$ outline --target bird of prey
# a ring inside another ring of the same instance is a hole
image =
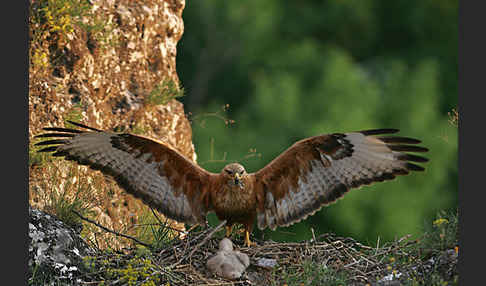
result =
[[[35,145],[48,145],[38,152],[54,152],[52,156],[61,156],[111,176],[126,191],[162,213],[169,218],[190,224],[205,224],[207,213],[214,212],[220,220],[227,220],[226,235],[230,235],[232,226],[237,223],[245,225],[245,245],[251,246],[250,236],[255,222],[260,230],[268,228],[275,230],[277,226],[288,226],[306,218],[325,206],[335,202],[351,189],[376,182],[393,179],[399,175],[405,175],[412,171],[424,171],[423,167],[416,164],[429,159],[406,152],[428,152],[427,148],[416,145],[422,142],[412,138],[391,135],[398,129],[380,129],[343,133],[324,134],[299,140],[261,169],[249,174],[240,163],[227,164],[219,173],[210,173],[163,142],[137,135],[99,130],[76,122],[68,121],[79,128],[47,127],[43,130],[51,132],[35,136],[47,139]]]

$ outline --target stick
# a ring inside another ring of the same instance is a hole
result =
[[[172,230],[176,231],[183,234],[187,234],[187,231],[183,230],[177,229],[168,224],[168,218],[165,219],[165,222],[162,222],[162,221],[159,217],[155,212],[153,208],[151,206],[150,208],[153,214],[159,223],[161,225],[166,228],[168,228]]]
[[[190,259],[195,252],[196,251],[200,248],[200,246],[207,242],[214,234],[215,233],[225,225],[226,225],[227,221],[225,220],[222,222],[207,235],[201,242],[197,244],[189,254],[187,257],[188,258]],[[186,258],[186,256],[183,255],[176,263],[169,267],[172,268],[173,268],[181,263],[184,258]]]
[[[76,211],[74,210],[71,211],[75,213],[75,214],[81,218],[81,219],[93,224],[102,229],[113,234],[132,240],[139,244],[144,246],[150,248],[150,245],[140,241],[137,239],[128,235],[123,234],[109,229],[101,225],[94,221],[84,217]]]
[[[216,232],[225,225],[226,225],[227,221],[225,220],[222,222],[214,229],[199,243],[198,243],[190,253],[188,257],[190,258],[199,247],[207,242],[214,234]]]

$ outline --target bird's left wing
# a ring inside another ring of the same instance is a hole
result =
[[[399,132],[395,129],[379,129],[356,132],[328,134],[305,139],[297,142],[259,171],[253,174],[255,183],[254,187],[258,201],[257,212],[258,228],[263,229],[267,227],[274,229],[278,226],[287,226],[303,219],[319,210],[323,206],[332,203],[343,196],[350,189],[375,182],[393,179],[398,175],[405,175],[412,171],[423,171],[425,168],[410,162],[426,162],[427,158],[403,152],[427,152],[426,148],[418,146],[419,140],[403,137],[381,135]]]
[[[52,156],[63,156],[67,160],[72,160],[113,177],[118,184],[129,193],[143,200],[143,202],[158,210],[166,216],[179,222],[194,223],[204,223],[207,212],[212,208],[209,204],[209,190],[215,175],[208,172],[186,158],[182,154],[160,142],[144,137],[126,133],[116,133],[100,130],[74,122],[69,122],[89,131],[84,130],[53,127],[44,128],[44,130],[53,132],[35,136],[42,138],[60,138],[42,141],[34,145],[51,145],[38,151],[41,152],[54,152]]]

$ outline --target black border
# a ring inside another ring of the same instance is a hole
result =
[[[484,216],[483,210],[485,200],[483,200],[484,188],[477,187],[479,179],[484,178],[484,167],[478,167],[472,166],[474,159],[481,159],[485,142],[480,134],[483,133],[485,118],[480,114],[484,112],[484,106],[479,100],[475,105],[468,101],[475,98],[480,99],[484,97],[483,91],[485,82],[484,63],[484,55],[486,48],[484,41],[484,6],[482,1],[460,1],[459,6],[458,53],[458,78],[459,92],[458,96],[459,128],[459,148],[458,152],[459,174],[458,186],[459,190],[459,261],[458,265],[459,275],[459,285],[478,285],[477,281],[484,281],[484,257],[483,253],[485,237],[482,232],[485,224],[483,220]],[[466,130],[470,130],[469,134],[475,134],[474,138],[468,138]]]
[[[2,92],[1,118],[3,125],[1,139],[9,146],[3,147],[3,155],[2,162],[4,167],[2,179],[7,179],[3,182],[2,191],[1,215],[3,219],[2,244],[4,251],[3,255],[4,271],[4,281],[14,281],[6,284],[19,285],[27,285],[28,259],[28,224],[29,220],[28,207],[28,182],[29,178],[28,161],[28,140],[29,120],[28,95],[29,91],[28,54],[29,39],[28,34],[28,24],[29,4],[31,0],[26,1],[14,1],[4,6],[1,23],[3,28],[2,39],[2,53],[3,57],[2,66],[3,71]]]

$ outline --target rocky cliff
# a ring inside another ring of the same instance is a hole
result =
[[[29,50],[29,180],[29,201],[32,206],[55,214],[64,200],[69,204],[82,197],[89,202],[83,206],[93,214],[93,218],[107,227],[121,231],[136,232],[133,228],[144,214],[150,212],[142,202],[128,195],[100,173],[60,160],[54,160],[35,153],[33,136],[42,132],[42,127],[53,126],[66,126],[65,119],[74,120],[100,129],[132,132],[159,139],[168,143],[189,158],[196,159],[192,139],[191,126],[185,115],[183,105],[174,98],[183,95],[176,71],[176,47],[184,29],[182,15],[185,4],[184,0],[96,0],[91,1],[69,0],[32,0],[30,5],[29,26],[30,45]],[[107,237],[93,229],[89,236],[103,247],[107,245],[124,246],[119,242]]]

